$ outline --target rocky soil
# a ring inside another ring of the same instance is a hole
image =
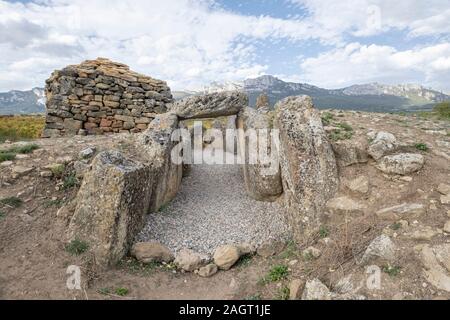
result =
[[[272,244],[273,255],[243,256],[229,271],[220,271],[212,277],[204,278],[196,274],[175,270],[172,264],[141,264],[129,256],[116,267],[104,272],[90,267],[88,257],[73,254],[64,241],[66,222],[61,206],[75,197],[82,176],[94,155],[110,148],[132,148],[129,134],[105,136],[69,137],[33,141],[41,147],[29,154],[17,156],[15,160],[0,163],[0,200],[9,199],[0,203],[0,298],[89,299],[281,299],[289,298],[320,299],[450,299],[450,293],[450,186],[450,123],[410,116],[339,111],[322,111],[326,127],[334,146],[338,145],[347,150],[363,141],[370,154],[358,154],[357,150],[344,160],[340,158],[339,178],[341,182],[339,191],[326,209],[328,217],[319,233],[296,245],[288,241],[284,246]],[[185,179],[181,193],[167,208],[167,218],[162,211],[149,218],[158,224],[159,219],[170,219],[174,211],[185,215],[184,226],[194,227],[195,212],[182,209],[179,205],[197,202],[196,212],[205,216],[209,213],[228,214],[248,222],[238,207],[249,209],[252,204],[238,195],[239,175],[234,171],[224,194],[217,198],[220,205],[213,211],[199,202],[183,198],[183,190],[196,190],[195,181],[203,181],[202,170],[195,170]],[[220,226],[220,232],[206,227],[208,221],[201,220],[204,229],[199,233],[222,244],[226,238],[210,238],[214,234],[225,234],[234,220],[218,219],[210,220],[211,225]],[[66,269],[70,265],[82,266],[82,290],[68,290]],[[374,265],[381,271],[380,286],[375,289],[368,284]],[[198,196],[217,193],[218,189],[203,189]],[[237,227],[230,235],[239,239]],[[270,238],[271,231],[266,230],[260,234]],[[1,144],[0,149],[10,148],[11,144]],[[380,135],[379,131],[394,135],[395,140],[389,135]],[[179,244],[166,242],[175,249]],[[189,232],[192,241],[199,241]],[[262,207],[261,212],[271,213]],[[258,215],[259,209],[251,208]]]

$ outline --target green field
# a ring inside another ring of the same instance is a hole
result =
[[[39,138],[41,134],[45,124],[45,116],[0,116],[0,143],[8,140],[12,141],[25,140],[30,140],[34,139]]]

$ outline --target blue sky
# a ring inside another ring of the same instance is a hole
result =
[[[100,56],[126,63],[134,70],[168,81],[173,90],[199,89],[213,81],[237,81],[265,74],[272,74],[284,80],[308,83],[327,88],[338,88],[360,83],[379,82],[391,84],[402,83],[417,83],[450,93],[450,0],[342,0],[338,2],[329,0],[165,0],[91,0],[87,6],[84,0],[58,0],[8,1],[0,0],[0,91],[31,88],[35,86],[42,86],[53,70]]]

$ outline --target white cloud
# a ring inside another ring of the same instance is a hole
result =
[[[223,10],[212,0],[93,0],[87,5],[85,0],[45,0],[34,2],[8,2],[0,0],[0,91],[12,89],[25,89],[35,86],[42,86],[53,69],[101,56],[126,63],[134,70],[168,81],[173,89],[194,89],[213,81],[229,81],[258,76],[268,71],[271,61],[259,60],[256,41],[260,40],[280,47],[308,43],[311,39],[336,49],[313,58],[304,60],[302,66],[310,79],[319,85],[335,85],[392,76],[401,79],[417,79],[443,86],[442,79],[447,80],[442,74],[449,64],[447,51],[431,52],[433,59],[425,59],[417,53],[425,48],[399,52],[394,48],[381,45],[363,46],[356,44],[346,44],[349,33],[355,37],[363,37],[389,31],[393,28],[407,30],[410,36],[429,35],[437,36],[450,33],[450,17],[449,0],[432,0],[427,2],[418,0],[345,0],[338,1],[314,0],[290,0],[303,6],[308,10],[307,15],[293,15],[285,19],[262,16],[243,15]],[[344,66],[330,63],[327,56],[332,56]],[[420,64],[426,65],[430,70],[425,72]],[[293,78],[303,75],[299,69],[299,75],[289,75]],[[345,67],[354,68],[345,73]],[[429,45],[430,50],[437,45]],[[299,62],[292,61],[293,66]]]
[[[358,43],[351,43],[342,48],[335,49],[321,54],[313,58],[305,58],[301,64],[304,79],[308,82],[331,88],[343,87],[356,83],[378,82],[395,83],[410,82],[415,79],[424,84],[441,89],[448,89],[447,84],[450,79],[450,47],[450,43],[445,43],[403,51],[399,51],[391,46],[369,45],[362,45]]]
[[[306,8],[310,13],[310,19],[330,32],[340,34],[347,32],[356,36],[365,36],[377,34],[388,31],[392,29],[407,30],[411,37],[427,35],[441,35],[450,33],[450,1],[448,0],[371,0],[342,0],[338,1],[320,0],[289,0]]]

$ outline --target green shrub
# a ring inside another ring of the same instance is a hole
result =
[[[418,150],[423,151],[425,152],[429,150],[429,147],[424,143],[417,143],[413,146]]]
[[[58,178],[62,177],[65,171],[65,165],[63,164],[56,164],[50,167],[50,171],[52,172],[54,176]]]
[[[402,267],[396,266],[387,265],[382,267],[382,271],[388,274],[389,276],[394,277],[400,274],[401,268]]]
[[[329,112],[324,112],[321,118],[322,118],[322,121],[324,125],[329,125],[334,118],[333,114],[332,114]]]
[[[115,293],[120,296],[126,296],[129,292],[129,290],[127,288],[119,287],[120,288],[116,288]]]
[[[266,276],[262,279],[262,283],[264,284],[272,282],[275,282],[286,279],[289,273],[288,268],[287,266],[283,265],[276,265],[271,268],[271,269]]]
[[[66,245],[65,249],[68,253],[72,255],[77,256],[82,254],[88,250],[89,246],[86,242],[76,239],[74,240],[73,240],[68,244]]]
[[[280,288],[276,296],[276,299],[279,300],[288,300],[290,296],[290,291],[289,287],[285,286],[281,287],[283,288]]]
[[[15,153],[5,152],[0,152],[0,162],[9,161],[11,161],[15,159],[16,155]]]
[[[75,175],[76,174],[71,174],[64,178],[63,184],[63,188],[66,190],[75,187],[77,184],[78,186],[78,180]]]
[[[0,200],[0,203],[6,206],[10,206],[11,207],[16,208],[20,207],[23,203],[24,202],[20,199],[16,197],[9,197]]]
[[[444,119],[450,119],[450,101],[446,101],[438,104],[434,107],[433,111],[437,114],[439,118]]]
[[[319,237],[323,239],[323,238],[327,238],[329,235],[329,231],[327,227],[325,226],[321,226],[319,230]]]

